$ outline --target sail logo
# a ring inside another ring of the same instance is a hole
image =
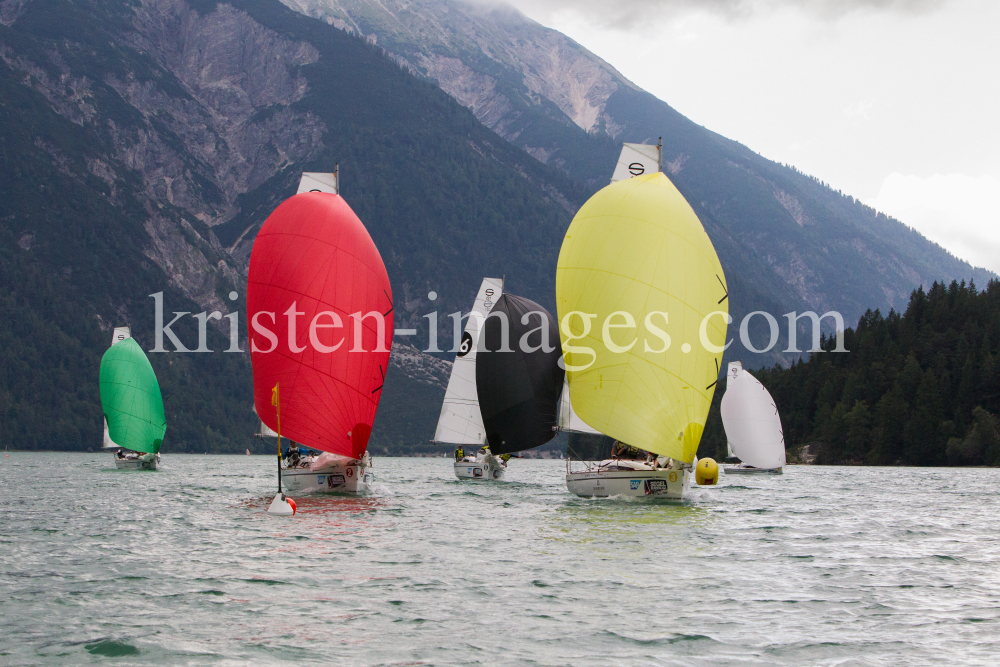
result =
[[[635,490],[639,488],[642,482],[641,480],[630,480],[630,488],[631,490]]]
[[[466,356],[472,350],[473,344],[472,334],[468,331],[464,331],[462,337],[457,356],[462,357]]]

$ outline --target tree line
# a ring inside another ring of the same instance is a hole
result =
[[[996,376],[1000,353],[1000,283],[992,280],[983,291],[966,282],[935,283],[926,291],[921,287],[912,292],[907,308],[901,313],[891,310],[887,315],[869,309],[855,326],[843,332],[848,353],[834,353],[835,339],[823,337],[820,351],[785,368],[778,366],[753,372],[773,395],[781,414],[787,450],[794,455],[803,444],[814,444],[818,463],[843,464],[940,466],[947,465],[1000,465],[1000,379]],[[701,452],[724,453],[726,447],[715,401]]]

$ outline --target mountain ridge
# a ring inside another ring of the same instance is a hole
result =
[[[246,256],[256,228],[281,200],[293,193],[300,171],[328,169],[341,160],[344,194],[379,245],[393,280],[398,327],[422,325],[432,289],[445,312],[466,308],[483,272],[517,271],[524,291],[544,300],[546,257],[554,256],[571,208],[582,203],[587,191],[496,136],[435,86],[412,77],[373,46],[270,2],[214,3],[33,0],[20,6],[11,24],[0,26],[0,78],[6,87],[2,197],[3,267],[13,299],[3,331],[8,341],[20,327],[23,340],[0,351],[0,419],[12,423],[5,436],[32,447],[85,449],[101,431],[95,381],[86,376],[106,348],[101,329],[128,321],[147,350],[152,339],[151,293],[164,291],[167,311],[241,310]],[[248,358],[224,353],[222,334],[209,327],[211,355],[150,354],[168,404],[167,450],[198,451],[214,437],[211,449],[254,449]],[[444,392],[408,362],[390,365],[385,399],[370,443],[374,447],[427,441]],[[50,380],[61,376],[66,349],[78,349],[73,375],[60,381],[81,406],[66,410]],[[87,324],[76,332],[64,317],[48,323],[31,314],[51,300]],[[49,389],[35,391],[22,380],[22,358],[34,358]],[[189,315],[173,328],[190,349],[198,334]],[[54,436],[37,423],[66,421],[65,436]],[[485,233],[503,242],[504,256],[480,241]],[[72,206],[103,212],[92,219],[73,216]],[[49,200],[45,192],[64,193],[71,201]],[[226,225],[237,230],[224,245]]]
[[[809,179],[697,126],[646,92],[619,88],[604,103],[622,129],[618,135],[585,132],[555,102],[521,105],[515,142],[496,134],[437,85],[414,76],[379,45],[385,39],[350,34],[270,0],[77,0],[3,0],[0,4],[0,112],[3,116],[0,264],[8,288],[0,354],[0,419],[5,437],[47,448],[87,448],[101,431],[95,379],[87,376],[106,348],[108,327],[130,321],[140,342],[152,340],[151,294],[162,291],[170,311],[240,311],[247,257],[256,229],[280,201],[292,194],[301,171],[326,171],[340,161],[344,196],[368,227],[385,260],[394,287],[397,327],[427,330],[427,312],[466,310],[483,275],[507,275],[511,291],[552,308],[555,258],[570,217],[610,172],[623,137],[651,123],[664,136],[664,168],[701,217],[726,267],[734,316],[750,312],[842,308],[848,323],[860,308],[891,305],[914,282],[955,278],[969,267],[941,256],[922,237]],[[248,359],[219,352],[213,355],[150,355],[169,404],[166,451],[254,449]],[[425,447],[440,409],[442,362],[407,348],[391,366],[371,445],[375,451]],[[557,148],[543,164],[518,144],[536,137]],[[450,349],[450,318],[438,320],[442,349]],[[177,328],[183,341],[198,340],[189,316]],[[227,349],[223,333],[209,327],[211,349]],[[772,353],[757,360],[769,364],[783,358]],[[737,342],[730,354],[750,359]]]
[[[716,245],[726,269],[750,269],[754,277],[736,286],[739,316],[754,310],[749,304],[774,304],[780,312],[839,309],[852,322],[871,307],[904,309],[912,289],[943,279],[974,279],[983,284],[996,275],[969,265],[912,230],[789,166],[770,161],[737,142],[699,126],[622,76],[614,67],[564,35],[540,25],[504,3],[472,3],[459,0],[281,0],[290,8],[378,43],[417,74],[431,80],[475,113],[479,120],[542,161],[555,165],[596,188],[607,182],[621,141],[653,143],[663,137],[663,168],[694,207]],[[853,268],[845,280],[838,267]]]

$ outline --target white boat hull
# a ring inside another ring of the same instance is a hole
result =
[[[746,466],[732,466],[723,467],[725,474],[762,474],[783,474],[783,468],[757,468]]]
[[[374,473],[369,466],[359,463],[345,464],[329,466],[316,470],[305,468],[282,469],[282,490],[292,496],[319,493],[335,493],[359,495],[370,493],[375,479]]]
[[[159,460],[159,456],[152,454],[148,454],[138,458],[128,458],[122,459],[115,456],[114,459],[117,469],[134,470],[156,470]]]
[[[622,496],[629,497],[646,497],[681,500],[687,495],[692,479],[691,471],[683,469],[631,470],[620,470],[608,471],[594,468],[586,471],[567,472],[566,481],[569,491],[580,497],[597,498]]]
[[[489,481],[489,480],[502,481],[505,473],[505,467],[500,460],[492,456],[487,457],[478,457],[473,461],[458,461],[454,463],[454,472],[456,477],[460,480]]]

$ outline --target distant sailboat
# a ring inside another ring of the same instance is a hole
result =
[[[393,338],[393,310],[391,288],[384,264],[363,223],[339,194],[339,169],[331,174],[303,173],[298,193],[281,204],[267,219],[254,241],[248,270],[247,313],[251,331],[255,408],[264,426],[275,433],[323,453],[314,458],[279,462],[279,484],[291,493],[332,492],[360,493],[369,491],[374,478],[367,448],[381,393]]]
[[[739,458],[742,462],[739,466],[726,466],[725,473],[781,473],[786,461],[785,447],[780,416],[774,400],[766,388],[737,361],[729,364],[727,371],[727,386],[721,402],[721,414],[727,438],[730,455]]]
[[[100,394],[105,423],[104,449],[120,449],[115,458],[116,466],[121,469],[155,470],[159,461],[159,453],[166,428],[162,397],[155,374],[143,350],[131,337],[128,327],[115,328],[112,345],[103,356],[100,367]]]
[[[683,497],[694,476],[694,462],[718,377],[728,314],[727,291],[724,273],[709,238],[693,210],[669,179],[659,171],[660,146],[625,144],[611,184],[594,195],[581,208],[568,229],[559,256],[555,281],[559,316],[568,318],[560,328],[572,411],[590,428],[621,443],[651,453],[655,458],[643,460],[611,457],[587,462],[582,470],[574,469],[572,460],[567,463],[567,487],[581,497],[634,496]],[[608,346],[604,340],[611,319],[622,331]],[[595,315],[592,324],[578,313]]]
[[[481,336],[476,363],[476,388],[490,452],[495,456],[533,449],[553,440],[558,419],[558,401],[564,379],[564,372],[559,363],[561,354],[557,322],[545,308],[531,300],[506,293],[498,299],[485,323]]]
[[[455,445],[463,450],[463,454],[454,463],[454,473],[459,479],[480,480],[501,480],[507,467],[502,461],[487,451],[478,451],[486,445],[486,431],[481,412],[476,385],[476,363],[481,328],[487,316],[503,293],[503,279],[484,278],[473,304],[452,368],[433,442],[441,444]]]

